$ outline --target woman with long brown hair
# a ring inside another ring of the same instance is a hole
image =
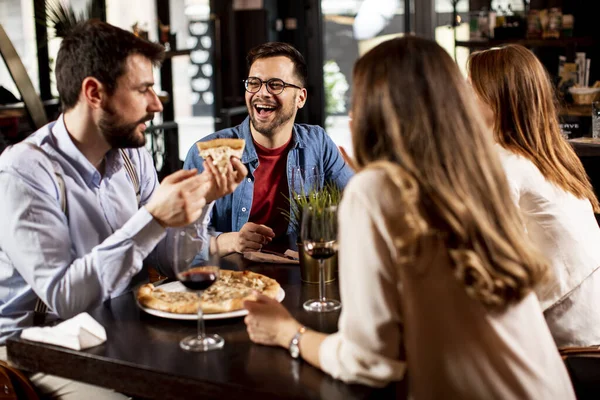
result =
[[[303,359],[339,379],[376,386],[403,379],[408,368],[410,394],[417,399],[531,399],[574,399],[569,379],[531,288],[544,278],[548,266],[520,229],[519,215],[510,198],[504,174],[478,116],[474,97],[450,56],[437,43],[414,36],[383,42],[357,61],[354,70],[352,135],[358,173],[346,187],[339,213],[339,264],[342,307],[337,334],[327,335],[303,328],[280,304],[263,296],[246,304],[249,314],[245,319],[250,339],[258,343],[287,347],[294,337]]]
[[[548,259],[553,273],[548,283],[536,289],[547,322],[558,347],[600,345],[600,231],[593,212],[600,212],[600,206],[580,161],[572,148],[560,132],[553,87],[542,64],[532,52],[520,45],[509,45],[502,48],[488,50],[472,54],[468,67],[471,83],[484,108],[489,111],[489,121],[507,177],[512,197],[522,212],[528,235]]]

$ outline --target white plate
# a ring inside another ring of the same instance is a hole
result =
[[[183,320],[197,320],[197,314],[178,314],[152,309],[142,306],[137,300],[137,295],[136,297],[136,304],[145,312],[152,315],[165,318]],[[244,309],[223,313],[204,314],[204,320],[210,320],[223,319],[239,317],[247,315],[248,311]],[[169,292],[185,292],[190,291],[179,281],[174,281],[163,285],[158,286],[163,290]],[[276,298],[280,302],[284,299],[285,295],[284,289],[280,288]]]

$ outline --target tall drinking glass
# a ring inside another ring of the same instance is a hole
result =
[[[189,289],[196,292],[198,297],[198,319],[197,334],[182,339],[179,346],[185,350],[201,352],[222,348],[224,344],[224,340],[221,336],[214,334],[209,335],[205,333],[204,318],[201,301],[203,291],[210,287],[218,279],[220,270],[220,261],[217,249],[206,257],[199,256],[203,243],[200,226],[193,224],[179,229],[173,243],[174,247],[174,267],[177,278]],[[204,246],[209,246],[210,237],[214,236],[214,232],[209,229]]]
[[[319,261],[319,298],[315,299],[309,300],[303,304],[304,309],[308,311],[319,312],[328,312],[337,310],[341,308],[341,303],[337,300],[325,298],[325,287],[324,266],[325,260],[336,254],[337,250],[337,206],[328,206],[323,208],[309,207],[303,211],[301,231],[302,244],[306,253]]]
[[[291,180],[291,185],[292,183],[291,191],[294,196],[308,196],[310,192],[316,191],[321,189],[320,180],[320,175],[316,167],[303,168],[299,167],[295,167],[292,169]]]

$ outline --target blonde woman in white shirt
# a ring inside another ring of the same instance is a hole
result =
[[[561,135],[552,85],[543,66],[532,52],[518,44],[475,53],[469,60],[469,72],[472,85],[478,97],[491,112],[489,120],[508,180],[511,194],[523,215],[527,233],[549,260],[552,268],[552,280],[536,289],[546,319],[558,347],[600,345],[600,230],[593,212],[600,212],[600,206],[583,167],[573,149]]]
[[[301,358],[341,380],[377,386],[404,379],[407,370],[411,395],[416,399],[574,399],[573,389],[531,288],[547,273],[547,263],[527,239],[519,224],[518,213],[508,194],[508,188],[490,139],[485,135],[477,115],[474,99],[451,57],[437,43],[413,36],[384,42],[359,59],[354,69],[352,137],[359,172],[346,187],[339,213],[339,261],[342,308],[338,333],[327,335],[303,328],[280,303],[263,296],[246,304],[249,314],[245,320],[250,338],[257,343],[288,347],[294,338],[298,344]]]

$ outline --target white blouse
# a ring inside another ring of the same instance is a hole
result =
[[[567,372],[555,346],[534,293],[500,313],[492,313],[467,295],[465,289],[454,277],[448,250],[440,238],[425,244],[427,250],[409,265],[399,268],[402,255],[397,250],[398,240],[411,232],[405,211],[407,203],[418,201],[418,196],[401,195],[382,170],[365,170],[354,176],[345,190],[339,213],[339,272],[342,309],[337,332],[324,340],[319,351],[319,360],[323,370],[338,379],[380,387],[391,381],[403,379],[408,368],[409,388],[414,399],[474,399],[491,398],[514,399],[575,399]]]
[[[548,324],[556,342],[559,347],[600,345],[600,229],[596,220],[589,200],[579,198],[548,181],[531,161],[513,153],[497,145],[513,198],[521,210],[527,232],[551,264],[553,275],[547,283],[539,286],[536,291]]]

